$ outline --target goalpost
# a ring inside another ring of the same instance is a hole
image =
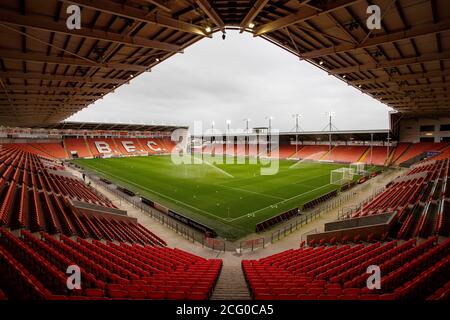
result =
[[[338,185],[342,185],[348,182],[353,180],[354,170],[351,168],[347,168],[343,167],[343,168],[336,169],[331,171],[330,176],[330,184]]]
[[[355,163],[351,163],[350,165],[350,169],[352,169],[355,174],[360,175],[365,173],[366,171],[366,167],[365,163],[361,162],[357,162]]]

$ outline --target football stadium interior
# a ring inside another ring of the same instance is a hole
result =
[[[450,95],[450,2],[445,0],[77,0],[0,0],[0,265],[0,300],[252,300],[448,300],[450,296]],[[239,30],[267,40],[346,84],[396,110],[389,114],[389,129],[344,130],[278,132],[274,142],[272,128],[250,128],[232,133],[191,135],[189,126],[180,126],[66,121],[69,117],[151,69],[203,38],[226,34],[226,30]],[[367,20],[372,6],[381,8],[380,28],[370,29]],[[276,168],[275,175],[262,173]],[[78,26],[76,14],[83,18]],[[81,275],[81,283],[72,275]]]

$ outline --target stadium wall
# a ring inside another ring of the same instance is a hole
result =
[[[401,142],[409,142],[413,143],[424,142],[446,142],[450,141],[450,117],[441,117],[437,118],[412,118],[404,119],[400,120],[399,129],[400,127],[399,140]]]
[[[341,242],[345,239],[357,242],[355,239],[382,239],[386,236],[396,219],[397,213],[387,213],[383,214],[380,214],[333,222],[324,224],[324,232],[321,233],[311,234],[307,236],[307,242],[309,243],[312,241],[318,243],[323,239],[327,239],[335,238],[335,240]]]

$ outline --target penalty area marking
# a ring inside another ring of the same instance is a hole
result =
[[[299,182],[295,182],[292,184],[302,184],[302,186],[304,182],[312,180],[326,176],[328,176],[331,174],[329,173],[326,174],[317,176],[313,176],[313,177],[298,181]],[[306,184],[305,184],[304,186],[311,186]]]
[[[177,203],[184,205],[190,208],[201,212],[223,221],[229,222],[230,221],[226,219],[203,210],[188,204],[184,202],[163,194],[141,185],[124,178],[122,178],[110,173],[108,173],[100,169],[96,169],[91,166],[87,165],[89,167],[94,170],[99,171],[103,173],[108,176],[108,175],[116,178],[119,180],[121,180],[133,185],[139,188],[146,190]]]
[[[242,191],[240,192],[245,192],[261,196],[266,197],[267,197],[279,200],[285,200],[285,198],[274,196],[267,194],[260,193],[253,191],[243,189],[234,187],[227,186],[222,184],[217,184],[218,186],[231,189],[233,190]]]
[[[276,203],[270,205],[252,212],[247,213],[238,217],[232,219],[230,222],[235,222],[233,221],[238,220],[244,217],[256,217],[256,213],[260,212],[264,210],[278,205],[304,195],[314,191],[319,190],[330,185],[331,184],[327,184],[317,188],[292,197]]]

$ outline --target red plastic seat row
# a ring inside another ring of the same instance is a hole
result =
[[[259,260],[242,260],[242,266],[246,280],[255,299],[301,299],[372,300],[385,300],[420,297],[425,298],[435,292],[449,281],[450,239],[436,246],[436,238],[431,238],[414,246],[415,239],[397,244],[396,240],[385,244],[376,243],[367,246],[359,245],[353,248],[360,248],[351,253],[346,246],[340,252],[336,246],[335,250],[314,248],[291,250],[275,255],[286,261],[278,265],[269,257]],[[381,290],[369,290],[366,286],[366,281],[369,276],[366,272],[367,267],[374,264],[380,266],[383,277]],[[305,261],[312,261],[312,265],[306,264],[303,269],[296,270],[285,268],[287,262],[293,261],[294,255],[302,256],[300,252],[308,250]],[[315,257],[323,257],[318,262]],[[425,287],[431,288],[425,291]]]
[[[138,247],[115,245],[97,242],[93,244],[80,238],[78,243],[62,235],[60,240],[45,233],[38,237],[27,231],[22,231],[22,237],[18,238],[5,229],[0,229],[0,270],[5,272],[0,275],[0,280],[6,274],[7,280],[1,282],[0,290],[7,284],[8,292],[13,292],[13,297],[27,297],[47,299],[206,299],[210,296],[221,269],[222,261],[213,259],[207,260],[179,250],[157,247],[152,247],[147,252],[146,247],[139,247],[148,257],[152,253],[160,259],[168,259],[176,263],[169,271],[158,270],[153,274],[147,273],[151,264],[147,266],[147,260],[143,259],[138,260],[128,253],[130,249],[138,250]],[[81,290],[68,290],[66,284],[66,276],[65,272],[68,266],[75,264],[81,268],[83,279],[83,285]],[[44,294],[39,295],[36,287],[44,289]],[[13,291],[16,284],[20,284],[20,290]],[[10,259],[2,258],[10,255],[15,255]],[[5,261],[15,261],[6,265]],[[127,269],[121,268],[125,265]]]

